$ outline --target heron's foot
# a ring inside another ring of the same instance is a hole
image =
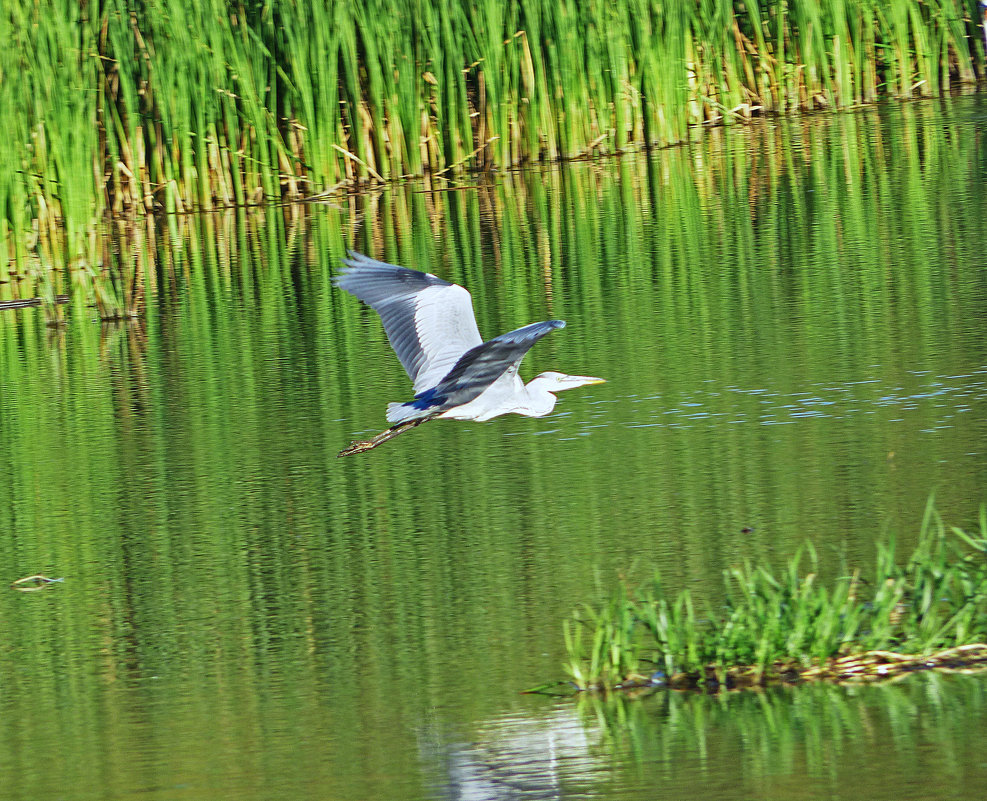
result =
[[[369,440],[357,441],[353,441],[350,445],[339,452],[337,458],[364,452],[372,449],[395,437],[404,432],[416,427],[430,418],[425,417],[398,424],[378,434]]]
[[[363,452],[372,449],[382,443],[371,440],[359,441],[353,440],[350,445],[340,451],[337,458]]]

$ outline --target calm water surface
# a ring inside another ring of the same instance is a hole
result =
[[[987,798],[987,759],[974,732],[987,728],[987,679],[925,676],[879,688],[810,688],[712,698],[663,694],[641,702],[553,701],[518,691],[563,676],[561,622],[576,605],[599,597],[620,576],[643,579],[658,565],[669,584],[715,599],[722,570],[746,557],[777,564],[811,536],[829,574],[845,559],[867,572],[880,534],[912,539],[930,493],[949,523],[972,527],[987,496],[987,192],[987,102],[974,98],[712,132],[692,147],[502,177],[494,183],[439,193],[414,184],[332,206],[164,221],[153,239],[121,246],[121,263],[147,266],[148,319],[133,326],[100,325],[80,300],[54,328],[34,309],[0,316],[0,585],[37,572],[65,579],[42,593],[0,592],[0,799],[266,799],[291,793],[326,799]],[[328,283],[346,246],[436,273],[470,287],[485,336],[549,317],[569,322],[531,351],[524,368],[606,376],[609,383],[566,393],[548,419],[430,424],[363,456],[337,461],[338,449],[383,427],[385,402],[409,398],[408,384],[374,314]]]

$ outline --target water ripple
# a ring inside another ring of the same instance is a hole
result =
[[[783,392],[771,387],[717,386],[711,382],[704,382],[708,387],[676,397],[673,393],[639,393],[622,397],[619,401],[643,412],[643,420],[637,412],[621,423],[628,428],[685,428],[684,421],[709,427],[755,423],[759,425],[790,425],[804,421],[849,420],[856,417],[881,417],[886,424],[900,425],[915,421],[921,433],[934,433],[954,427],[957,415],[973,411],[987,399],[987,366],[956,374],[937,376],[928,371],[905,371],[906,384],[869,377],[835,383],[831,381],[813,383],[796,391]],[[584,423],[580,428],[585,431],[591,427]]]

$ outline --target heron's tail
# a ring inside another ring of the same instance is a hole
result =
[[[388,404],[386,415],[387,421],[392,424],[396,424],[430,416],[434,414],[433,410],[416,406],[414,401],[406,403],[399,403],[393,402]]]
[[[435,387],[417,394],[413,400],[405,403],[389,403],[386,414],[386,419],[391,423],[400,423],[416,419],[434,416],[442,410],[443,405],[446,401],[446,397],[438,394]]]

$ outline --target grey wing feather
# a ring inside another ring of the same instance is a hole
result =
[[[335,285],[354,295],[378,312],[392,347],[412,381],[416,393],[429,388],[442,378],[464,353],[482,342],[474,317],[471,297],[467,290],[430,274],[378,261],[350,250],[349,258],[343,260],[346,266],[334,280]]]
[[[445,406],[450,407],[465,404],[479,396],[502,375],[510,369],[516,369],[530,348],[540,339],[552,331],[564,327],[566,322],[559,320],[551,320],[531,324],[496,337],[467,351],[435,388],[435,396],[446,398]]]

